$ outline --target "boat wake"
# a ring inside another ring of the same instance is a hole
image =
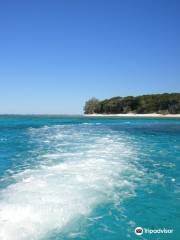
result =
[[[39,151],[39,158],[43,159],[41,160],[36,167],[28,168],[13,175],[14,183],[0,191],[0,240],[27,240],[32,239],[37,240],[56,230],[61,231],[76,218],[88,217],[99,204],[111,202],[119,208],[123,200],[135,194],[136,184],[142,173],[136,166],[133,161],[136,156],[136,152],[131,143],[131,139],[107,131],[102,128],[82,126],[81,128],[70,126],[57,126],[38,129],[31,128],[28,133],[30,136],[31,141],[38,142],[36,151]]]

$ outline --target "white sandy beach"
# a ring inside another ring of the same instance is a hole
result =
[[[159,114],[155,113],[145,114],[138,114],[132,113],[128,113],[126,114],[84,114],[84,116],[93,117],[136,117],[136,118],[140,117],[155,118],[180,118],[180,114]]]

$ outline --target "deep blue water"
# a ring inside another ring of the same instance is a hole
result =
[[[0,240],[66,240],[70,239],[87,240],[165,239],[180,240],[180,235],[179,225],[180,221],[180,119],[163,119],[99,118],[72,116],[0,116]],[[150,229],[174,229],[173,234],[144,234],[140,236],[135,235],[134,230],[137,226]]]

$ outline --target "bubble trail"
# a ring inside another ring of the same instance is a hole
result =
[[[95,128],[91,126],[82,126],[78,128],[74,126],[54,126],[38,129],[29,129],[30,140],[36,142],[38,155],[41,161],[37,162],[37,166],[20,171],[12,176],[15,182],[4,189],[0,193],[0,240],[37,240],[56,230],[60,231],[75,219],[89,216],[95,207],[102,203],[111,202],[119,206],[123,200],[135,194],[136,183],[142,173],[132,161],[136,153],[130,139],[121,135],[111,134],[103,129],[103,127]]]

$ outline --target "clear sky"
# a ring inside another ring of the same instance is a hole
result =
[[[180,0],[28,0],[0,0],[0,113],[81,113],[85,100],[93,96],[102,99],[115,96],[136,95],[149,93],[174,92],[180,92]]]

